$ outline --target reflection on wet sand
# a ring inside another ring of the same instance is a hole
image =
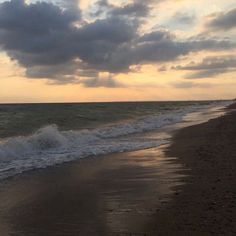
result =
[[[126,153],[114,154],[109,156],[92,159],[81,160],[72,164],[51,168],[46,170],[28,173],[17,177],[2,185],[0,195],[0,205],[1,213],[0,224],[1,236],[16,235],[22,236],[33,235],[37,236],[48,235],[106,235],[128,233],[147,233],[147,226],[152,222],[152,217],[162,204],[165,204],[171,196],[174,187],[182,183],[183,176],[177,172],[181,170],[181,166],[175,163],[174,159],[164,157],[163,151],[165,147]]]

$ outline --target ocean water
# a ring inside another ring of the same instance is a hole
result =
[[[155,147],[168,142],[168,140],[162,138],[146,136],[142,134],[152,131],[157,130],[168,125],[180,122],[186,114],[208,107],[228,105],[229,101],[207,101],[203,102],[147,102],[113,103],[54,104],[32,104],[0,105],[0,180],[23,172],[29,170],[46,167],[82,158],[111,153],[129,151]]]

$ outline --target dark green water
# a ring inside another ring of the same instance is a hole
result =
[[[0,105],[0,138],[30,134],[42,127],[53,124],[56,124],[60,130],[76,130],[86,128],[92,128],[107,124],[121,121],[129,119],[134,119],[143,116],[156,114],[181,108],[190,105],[197,105],[210,104],[209,100],[204,102],[137,102],[115,103],[84,103],[62,104],[22,104]]]

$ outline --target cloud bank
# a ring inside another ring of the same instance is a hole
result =
[[[199,78],[203,78],[214,77],[224,73],[236,71],[236,56],[232,55],[229,55],[225,56],[213,56],[204,58],[201,62],[195,63],[197,62],[192,62],[184,66],[177,66],[172,68],[172,69],[179,70],[194,71],[194,72],[187,75],[186,77],[192,79]]]
[[[130,67],[134,65],[151,64],[155,64],[173,61],[192,52],[227,50],[234,48],[235,44],[228,39],[219,37],[202,37],[198,36],[182,39],[178,38],[172,33],[167,30],[159,29],[141,33],[140,28],[143,22],[143,18],[148,16],[152,8],[152,1],[145,2],[136,0],[126,5],[118,6],[114,6],[105,0],[101,0],[97,2],[98,7],[96,13],[93,21],[85,21],[76,1],[66,1],[66,4],[60,6],[47,2],[38,2],[29,4],[22,0],[11,0],[0,3],[0,46],[12,59],[18,62],[21,66],[25,68],[27,77],[36,79],[45,78],[52,80],[55,83],[81,83],[85,86],[90,87],[102,86],[107,87],[118,87],[121,85],[111,78],[104,80],[98,77],[100,72],[108,72],[112,74],[126,73],[130,72]],[[211,26],[217,24],[212,21]],[[186,67],[181,69],[186,71]],[[188,19],[181,17],[186,21]]]
[[[217,30],[224,31],[230,30],[236,28],[236,8],[233,9],[227,12],[224,12],[216,13],[210,16],[211,18],[209,22],[207,23],[207,27],[213,30]]]

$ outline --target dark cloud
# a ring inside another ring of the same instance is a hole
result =
[[[74,28],[74,31],[76,31],[76,38],[79,42],[104,41],[105,41],[118,44],[128,42],[132,40],[136,35],[136,31],[138,26],[134,21],[130,22],[128,22],[124,19],[117,17],[110,17],[101,20],[97,20],[93,23],[84,25],[82,28]]]
[[[236,8],[227,12],[223,12],[214,14],[210,16],[211,18],[209,22],[207,23],[207,27],[214,30],[230,30],[234,28],[236,28]]]
[[[114,51],[122,44],[131,41],[136,35],[136,30],[137,26],[131,23],[127,23],[125,19],[112,17],[107,18],[103,20],[98,20],[92,23],[84,25],[83,27],[76,27],[72,24],[79,19],[75,13],[66,9],[64,10],[52,4],[44,2],[38,2],[34,4],[27,4],[21,0],[13,0],[9,2],[5,2],[0,5],[0,45],[8,54],[13,59],[18,61],[20,65],[25,67],[27,76],[35,78],[40,78],[44,77],[55,79],[60,73],[60,79],[64,76],[72,76],[76,75],[76,68],[75,64],[76,59],[80,59],[93,67],[103,68],[102,64],[107,62],[109,55]]]
[[[192,46],[192,52],[197,51],[205,50],[212,51],[210,50],[215,51],[228,50],[234,48],[236,45],[236,44],[232,42],[227,38],[216,37],[212,37],[212,38],[207,36],[197,35],[196,37],[192,37],[186,40],[186,45],[188,44],[191,48]]]
[[[200,63],[198,63],[192,62],[185,66],[181,66],[175,67],[176,69],[187,70],[204,70],[224,68],[236,68],[236,56],[232,55],[227,55],[229,56],[213,56],[204,58]]]
[[[66,63],[55,65],[42,65],[44,66],[37,65],[32,67],[28,67],[28,68],[26,71],[26,76],[30,78],[51,78],[55,80],[58,80],[65,79],[65,81],[70,81],[75,80],[74,75],[78,73],[78,65],[74,62],[68,62],[70,63]]]
[[[73,82],[78,81],[86,81],[84,84],[91,87],[102,83],[97,75],[99,71],[113,73],[130,72],[130,66],[146,63],[154,63],[171,61],[190,53],[205,50],[227,50],[236,46],[227,39],[199,37],[189,38],[185,40],[180,40],[174,35],[166,30],[158,30],[141,35],[138,33],[140,21],[134,17],[128,21],[125,12],[132,9],[131,5],[126,5],[119,9],[119,11],[125,11],[121,14],[115,13],[108,15],[102,19],[98,19],[91,23],[81,22],[80,11],[77,7],[77,1],[68,2],[63,8],[47,2],[39,2],[32,4],[27,4],[22,0],[13,0],[0,4],[0,47],[13,59],[26,69],[26,76],[33,78],[47,78],[59,83]],[[106,87],[116,86],[111,79],[106,81]],[[137,6],[144,1],[134,1],[132,6]],[[103,0],[99,3],[106,7],[109,3]],[[87,76],[88,80],[80,79]]]
[[[140,37],[138,41],[141,42],[150,42],[165,41],[169,41],[175,39],[175,36],[168,31],[166,30],[158,30],[160,31],[156,31],[149,33],[148,33]]]
[[[0,8],[0,28],[10,31],[17,32],[23,32],[26,34],[46,34],[53,30],[65,30],[69,28],[71,23],[79,19],[80,15],[78,10],[76,15],[71,9],[62,11],[59,7],[50,3],[42,2],[38,2],[34,4],[26,4],[24,0],[11,0],[13,1],[5,2],[1,3]]]
[[[124,15],[129,16],[144,17],[148,15],[150,10],[149,5],[143,2],[133,2],[135,3],[128,4],[122,7],[113,9],[112,14],[115,15]]]
[[[193,38],[182,41],[179,40],[173,35],[168,32],[161,31],[157,31],[147,34],[143,35],[133,49],[133,50],[129,51],[129,55],[133,58],[131,64],[147,63],[162,62],[174,60],[179,57],[185,55],[189,54],[191,52],[196,52],[204,50],[223,50],[227,49],[232,48],[233,45],[228,40],[205,38]]]
[[[196,71],[187,75],[187,78],[193,79],[198,78],[206,78],[218,76],[220,74],[226,73],[229,72],[236,71],[236,57],[232,55],[228,55],[228,56],[211,57],[207,57],[205,58],[199,63],[192,62],[187,65],[183,66],[180,66],[172,67],[172,69],[181,70]]]
[[[44,2],[38,2],[34,4],[27,4],[22,0],[13,0],[11,1],[2,3],[0,6],[0,45],[8,54],[11,58],[17,60],[19,63],[27,68],[32,66],[43,65],[52,65],[61,64],[69,61],[73,58],[72,53],[73,49],[66,46],[74,36],[72,24],[79,19],[77,14],[75,14],[69,10],[63,10],[52,4]]]
[[[197,79],[208,78],[212,78],[217,76],[221,74],[223,74],[229,72],[229,70],[225,69],[217,69],[213,70],[204,70],[188,74],[186,76],[187,79]]]

